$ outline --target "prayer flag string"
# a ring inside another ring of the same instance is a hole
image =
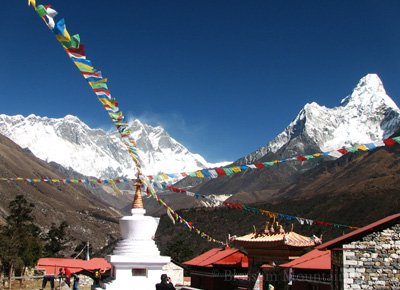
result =
[[[151,183],[147,182],[147,177],[141,174],[141,162],[138,154],[137,145],[133,137],[123,114],[119,107],[118,102],[112,96],[107,84],[108,79],[103,77],[101,71],[95,69],[91,61],[86,58],[85,49],[84,45],[80,43],[80,36],[77,34],[71,36],[66,27],[64,18],[56,19],[58,12],[49,5],[36,5],[36,0],[28,0],[28,5],[32,6],[48,27],[55,35],[56,38],[62,46],[67,54],[84,77],[113,122],[119,133],[122,141],[126,145],[129,154],[135,163],[138,173],[138,177],[147,187],[153,197],[162,205],[167,208],[167,213],[177,221],[185,225],[192,231],[211,242],[219,243],[223,245],[226,244],[215,239],[196,228],[180,216],[174,211],[162,200],[157,196]],[[44,182],[86,183],[85,180],[67,179],[63,180],[57,179],[43,179]],[[116,180],[96,180],[97,183],[109,183],[115,188]],[[42,179],[22,179],[29,182],[41,182]]]
[[[167,182],[188,176],[206,178],[216,178],[228,175],[227,172],[232,175],[232,174],[242,172],[248,169],[260,169],[269,167],[278,164],[285,163],[289,160],[298,161],[303,158],[297,156],[281,160],[276,160],[262,163],[242,165],[231,167],[199,170],[195,172],[185,172],[177,174],[167,174],[163,173],[156,175],[149,175],[145,177],[150,180],[152,185],[154,185],[160,189],[167,189]],[[55,183],[78,183],[95,184],[122,183],[134,182],[137,180],[124,178],[116,179],[65,179],[43,178],[21,178],[23,177],[11,178],[1,177],[0,181],[24,181],[32,183],[40,182]],[[400,144],[400,137],[393,137],[376,143],[364,144],[340,149],[330,152],[341,152],[342,155],[354,152],[360,150],[365,151],[369,151],[382,146],[392,146],[396,144]],[[309,156],[317,157],[329,155],[325,153],[317,153],[310,155],[299,155],[308,157],[301,162],[304,162],[313,159]],[[352,148],[359,148],[357,149],[350,149]]]
[[[272,218],[289,221],[298,221],[302,225],[316,225],[328,227],[342,228],[357,229],[357,227],[334,223],[326,222],[318,220],[313,220],[281,213],[274,212],[262,209],[251,207],[241,203],[237,203],[229,202],[224,201],[219,203],[228,208],[237,209],[248,212],[248,213],[259,214]],[[177,193],[185,193],[186,195],[194,197],[198,199],[199,198],[209,199],[211,201],[215,202],[215,199],[211,199],[210,197],[198,193],[194,193],[184,189],[166,185],[165,188],[172,192]]]

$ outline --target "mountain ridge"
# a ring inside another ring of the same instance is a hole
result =
[[[351,94],[343,99],[338,107],[330,108],[321,106],[314,102],[306,104],[293,121],[279,134],[265,146],[261,147],[255,151],[239,159],[234,163],[238,164],[253,163],[257,160],[262,158],[270,152],[275,153],[292,139],[304,132],[322,151],[334,150],[343,146],[351,146],[357,144],[363,144],[381,140],[391,135],[400,125],[400,110],[393,100],[388,96],[378,75],[374,74],[366,74],[358,83]]]
[[[32,114],[25,117],[21,115],[11,116],[0,114],[0,133],[8,137],[18,144],[23,148],[27,148],[36,156],[48,162],[55,162],[82,174],[99,178],[136,177],[136,170],[134,164],[119,136],[113,132],[107,132],[101,129],[91,128],[75,116],[67,115],[63,118],[56,118],[42,117]],[[145,174],[157,174],[161,172],[176,173],[196,170],[213,166],[198,154],[193,154],[185,147],[174,139],[161,126],[153,127],[143,123],[135,118],[130,124],[132,135],[137,144],[139,155],[142,160],[142,169]]]

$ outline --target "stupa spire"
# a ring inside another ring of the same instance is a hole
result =
[[[134,198],[132,205],[132,208],[135,209],[139,208],[142,209],[144,208],[143,204],[142,195],[141,189],[142,181],[138,178],[135,183],[135,188],[136,186]]]

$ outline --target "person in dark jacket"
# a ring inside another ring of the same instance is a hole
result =
[[[161,277],[161,282],[157,284],[156,285],[156,290],[176,290],[176,289],[173,285],[170,278],[166,274],[162,274]]]
[[[79,276],[75,273],[73,273],[72,276],[74,278],[73,287],[72,289],[75,290],[79,290]]]

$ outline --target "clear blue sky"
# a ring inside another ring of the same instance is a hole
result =
[[[153,125],[160,124],[176,139],[194,152],[202,155],[209,161],[235,160],[263,146],[285,128],[307,102],[315,102],[330,107],[339,105],[341,99],[350,93],[361,77],[368,73],[379,73],[389,95],[400,105],[400,0],[307,1],[184,0],[152,1],[54,0],[50,3],[37,0],[39,4],[51,4],[66,19],[67,29],[72,34],[79,33],[86,48],[87,56],[109,81],[109,88],[126,116],[139,118]],[[0,84],[1,114],[33,114],[57,118],[70,114],[78,116],[91,127],[110,128],[111,122],[93,93],[46,26],[24,0],[3,1],[0,13]]]

